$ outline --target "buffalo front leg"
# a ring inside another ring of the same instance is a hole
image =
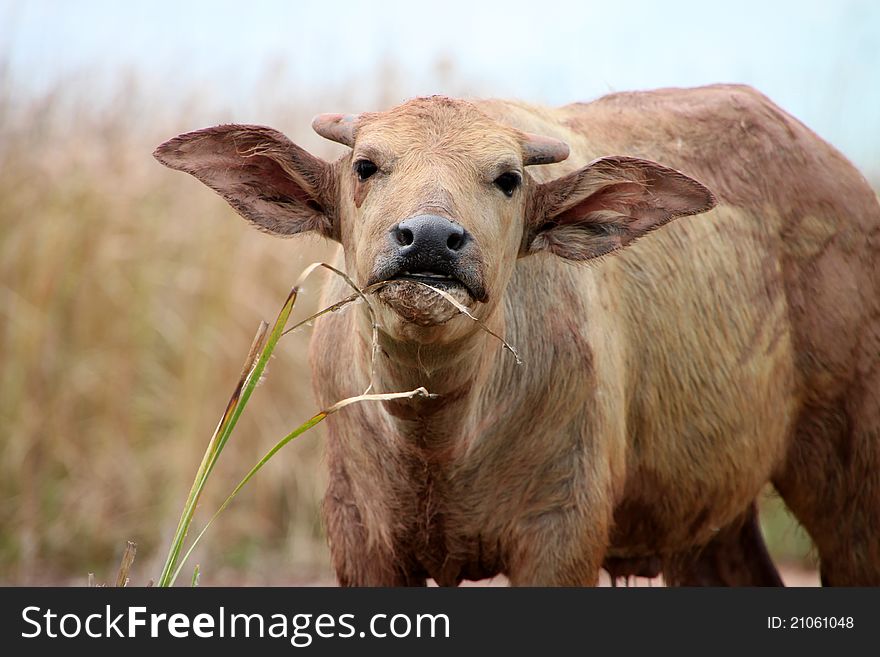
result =
[[[529,517],[520,524],[508,564],[507,573],[511,586],[596,586],[607,545],[609,524],[607,518],[595,517],[569,510],[556,510]]]
[[[343,484],[329,488],[324,499],[322,512],[331,555],[331,560],[340,586],[351,587],[365,586],[388,587],[411,586],[426,586],[426,578],[401,556],[394,554],[393,546],[383,541],[369,540],[360,511],[351,498],[346,495],[347,489]]]
[[[573,423],[569,431],[561,432],[556,443],[547,441],[554,457],[542,463],[529,462],[529,474],[521,479],[527,483],[521,492],[519,507],[523,512],[514,522],[510,543],[505,546],[506,564],[505,572],[512,586],[596,586],[608,546],[613,519],[615,491],[620,489],[620,454],[607,448],[618,444],[622,441],[586,441],[582,437],[596,435],[599,430],[589,422],[600,422],[600,427],[607,427],[598,413],[590,413],[585,421],[581,417]]]

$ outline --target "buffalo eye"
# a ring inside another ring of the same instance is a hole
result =
[[[358,178],[361,182],[365,181],[372,176],[378,171],[378,166],[373,162],[368,159],[359,159],[354,164],[354,170]]]
[[[514,192],[521,182],[521,178],[519,174],[515,172],[507,172],[502,174],[495,179],[494,184],[508,197],[512,197]]]

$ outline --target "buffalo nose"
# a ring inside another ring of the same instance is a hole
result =
[[[448,260],[459,254],[469,239],[467,232],[459,225],[443,217],[435,215],[418,215],[404,220],[394,227],[391,232],[393,240],[397,245],[400,256],[418,255],[428,260]]]

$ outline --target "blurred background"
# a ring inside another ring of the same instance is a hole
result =
[[[416,95],[501,96],[548,104],[587,100],[611,91],[730,82],[753,84],[844,152],[876,185],[880,177],[880,3],[868,1],[614,2],[595,0],[392,2],[177,1],[121,2],[0,1],[0,584],[84,584],[90,571],[101,582],[111,582],[127,539],[139,543],[132,583],[156,578],[198,463],[235,382],[259,319],[273,320],[293,281],[308,262],[328,257],[329,247],[314,237],[279,240],[251,230],[217,197],[192,178],[163,168],[150,157],[155,145],[181,132],[228,121],[271,124],[320,157],[335,158],[342,150],[311,133],[308,122],[317,112],[377,110]],[[203,584],[303,584],[332,582],[317,509],[324,484],[321,428],[284,449],[251,483],[212,528],[191,563],[201,563]],[[200,527],[243,474],[274,442],[317,411],[310,389],[306,330],[285,337],[208,485],[196,523]],[[815,582],[810,541],[768,490],[762,521],[772,552],[798,582]],[[299,317],[317,308],[317,278],[296,308]]]

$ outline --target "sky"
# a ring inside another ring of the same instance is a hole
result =
[[[0,0],[0,60],[18,95],[37,94],[71,74],[107,86],[133,72],[171,100],[198,89],[245,115],[254,105],[254,95],[269,93],[315,104],[314,112],[371,109],[318,106],[319,100],[355,88],[366,103],[373,102],[366,88],[383,73],[394,72],[395,88],[404,96],[457,91],[464,79],[472,95],[510,97],[551,105],[594,98],[610,91],[729,82],[752,84],[818,132],[873,176],[880,177],[880,0],[741,1],[737,2],[620,0],[467,0],[399,1],[165,0],[114,2],[107,0]]]

